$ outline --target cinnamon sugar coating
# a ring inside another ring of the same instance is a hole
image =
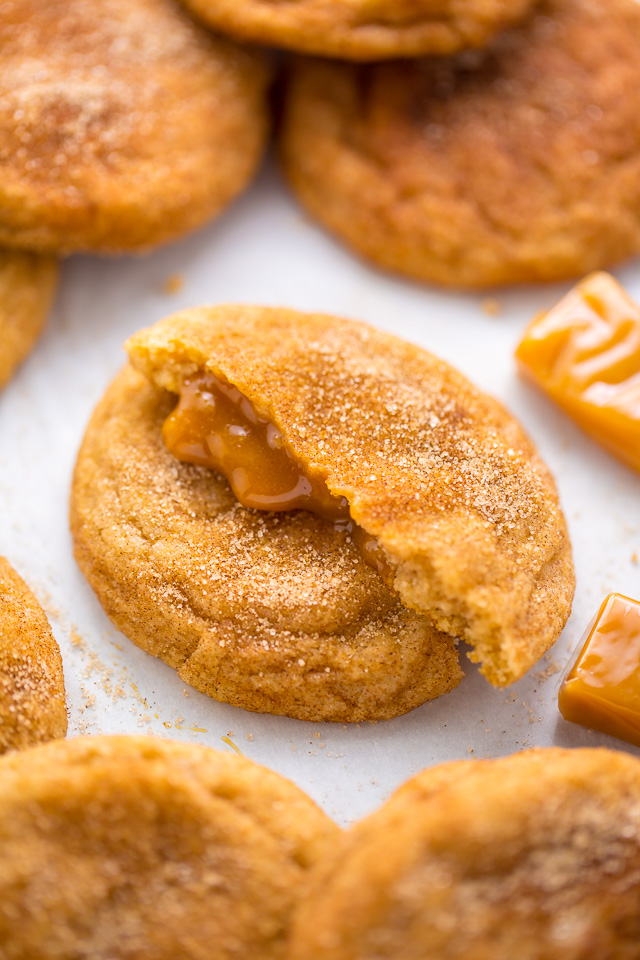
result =
[[[96,251],[109,253],[150,248],[199,227],[228,203],[249,182],[261,154],[267,127],[265,96],[267,73],[261,57],[198,28],[171,0],[14,0],[0,5],[0,244],[54,252]]]
[[[185,6],[210,26],[250,42],[270,44],[304,52],[350,60],[374,60],[395,57],[413,57],[423,54],[449,54],[468,47],[483,47],[496,32],[516,22],[531,6],[533,0],[299,0],[283,3],[272,0],[182,0]]]
[[[340,834],[338,829],[295,784],[243,758],[192,745],[174,743],[149,737],[95,736],[50,745],[0,760],[0,940],[3,960],[89,960],[237,960],[241,957],[280,960],[284,958],[293,907],[306,890],[310,870]]]
[[[471,654],[492,684],[505,685],[521,677],[556,640],[570,611],[574,579],[568,535],[553,480],[520,426],[495,400],[481,393],[453,368],[418,347],[357,322],[282,309],[227,305],[183,311],[132,337],[127,345],[132,362],[155,384],[176,394],[185,379],[204,369],[231,382],[282,432],[290,450],[308,471],[324,477],[331,493],[347,498],[353,520],[379,542],[394,573],[392,585],[405,606],[424,614],[437,628],[472,643]]]
[[[161,436],[162,424],[175,405],[175,398],[152,386],[138,373],[127,367],[113,383],[93,415],[77,460],[72,493],[71,521],[77,561],[111,619],[136,644],[171,665],[183,680],[209,696],[250,710],[312,720],[353,721],[394,717],[451,690],[461,678],[454,641],[437,631],[427,619],[406,609],[363,560],[355,545],[329,523],[308,513],[267,514],[240,507],[224,478],[207,469],[179,463],[167,450]]]
[[[7,383],[18,365],[25,359],[41,332],[53,301],[58,279],[58,266],[54,259],[23,252],[0,249],[0,389]]]
[[[0,753],[12,750],[20,750],[54,738],[65,737],[67,730],[67,719],[62,659],[45,614],[30,590],[5,559],[0,556]]]
[[[375,263],[411,277],[456,287],[475,287],[566,278],[598,269],[640,251],[640,9],[634,0],[541,0],[523,23],[497,37],[485,51],[462,54],[457,57],[362,67],[300,59],[291,75],[282,140],[282,154],[286,175],[302,203],[319,221]]]
[[[296,916],[289,960],[487,960],[637,960],[640,934],[640,760],[615,751],[541,749],[501,759],[452,763],[423,772],[404,785],[381,809],[349,831],[316,870],[310,893]]]

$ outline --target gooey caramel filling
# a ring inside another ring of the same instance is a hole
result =
[[[309,475],[290,451],[280,430],[270,421],[259,413],[238,388],[210,373],[204,373],[182,383],[178,406],[163,424],[163,439],[169,451],[180,461],[206,467],[222,474],[228,481],[237,499],[243,506],[259,510],[281,512],[301,509],[314,513],[335,524],[336,529],[352,537],[366,562],[386,579],[392,579],[393,572],[380,545],[351,519],[347,498],[332,495],[322,477]]]

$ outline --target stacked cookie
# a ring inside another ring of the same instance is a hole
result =
[[[12,340],[0,367],[0,386],[24,355],[42,324],[52,292],[55,262],[36,258],[79,252],[119,253],[145,250],[183,235],[213,218],[251,179],[265,144],[268,123],[266,97],[269,69],[257,49],[237,46],[236,39],[368,64],[298,57],[287,72],[281,134],[282,163],[289,182],[309,212],[360,253],[384,267],[418,279],[462,288],[563,278],[608,265],[640,250],[640,16],[635,0],[402,0],[295,0],[183,0],[200,25],[171,0],[109,0],[105,3],[18,0],[0,9],[0,246],[0,283],[15,285],[27,316],[17,337],[11,310],[0,306],[0,331]],[[23,250],[32,253],[27,297]]]
[[[310,213],[353,248],[379,265],[417,279],[462,288],[566,278],[616,262],[640,250],[640,11],[634,0],[519,0],[508,4],[499,0],[338,0],[306,0],[275,4],[269,0],[183,0],[205,23],[238,37],[306,53],[355,61],[396,61],[366,65],[299,58],[289,73],[281,135],[283,167],[294,190]]]
[[[0,360],[0,386],[37,336],[53,293],[56,256],[78,252],[119,253],[143,251],[179,237],[215,216],[251,180],[264,146],[268,124],[265,96],[269,70],[261,56],[200,29],[172,0],[70,0],[18,0],[0,8],[0,247],[0,290],[9,289],[0,306],[0,336],[10,344]]]

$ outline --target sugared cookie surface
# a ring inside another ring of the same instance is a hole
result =
[[[455,762],[426,771],[409,781],[378,811],[348,832],[315,872],[311,890],[296,919],[289,960],[473,960],[637,960],[640,937],[640,760],[607,750],[546,750],[527,752],[500,760]]]
[[[186,7],[208,25],[242,39],[340,59],[371,60],[417,56],[421,54],[449,54],[468,47],[482,47],[495,33],[519,20],[532,5],[532,0],[372,0],[298,0],[282,3],[265,0],[182,0]]]
[[[182,312],[133,337],[127,346],[133,363],[147,378],[128,370],[117,380],[95,413],[77,462],[72,499],[72,525],[78,562],[113,620],[133,640],[178,668],[182,677],[217,698],[255,709],[313,719],[372,719],[392,716],[451,688],[459,679],[454,640],[464,636],[489,680],[502,686],[520,677],[558,637],[569,611],[574,583],[568,535],[552,479],[519,425],[497,402],[479,392],[455,370],[419,348],[360,323],[282,309],[226,306]]]
[[[245,186],[256,166],[266,136],[265,66],[260,57],[198,27],[170,0],[13,0],[0,8],[0,243],[42,251],[83,251],[116,252],[153,247],[199,226],[216,213]]]
[[[283,132],[282,152],[286,174],[304,205],[326,226],[375,263],[415,278],[461,288],[565,278],[613,263],[640,250],[640,8],[634,0],[541,0],[523,23],[497,37],[486,50],[449,58],[361,67],[317,61],[298,61],[291,78]]]
[[[27,356],[42,330],[55,294],[58,272],[56,261],[52,258],[23,252],[0,249],[0,389],[6,384],[16,368]]]
[[[3,960],[106,958],[117,960],[236,960],[241,957],[284,960],[293,909],[306,889],[309,872],[335,840],[340,831],[294,784],[238,756],[147,737],[94,737],[48,745],[0,760],[0,938]]]
[[[212,697],[251,710],[311,720],[353,721],[394,717],[450,690],[461,678],[454,641],[419,614],[405,609],[352,542],[330,522],[306,512],[268,513],[242,508],[222,476],[212,470],[179,462],[163,443],[162,426],[176,405],[176,397],[152,385],[130,367],[119,374],[94,413],[77,460],[72,495],[72,525],[77,561],[111,619],[132,641],[175,668],[182,679]]]
[[[64,680],[61,654],[44,612],[28,587],[4,558],[0,557],[0,753],[26,748],[38,743],[65,736],[67,727]]]

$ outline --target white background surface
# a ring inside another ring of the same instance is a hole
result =
[[[231,750],[221,738],[230,734],[243,754],[292,778],[342,824],[373,810],[406,777],[437,762],[460,757],[503,755],[534,745],[604,745],[639,752],[613,739],[564,722],[557,710],[557,690],[565,664],[606,593],[616,591],[640,599],[640,568],[631,557],[640,550],[640,476],[611,459],[515,374],[513,351],[527,322],[537,311],[553,304],[571,284],[462,296],[411,284],[368,268],[304,218],[273,166],[267,166],[252,188],[227,214],[196,236],[144,258],[108,260],[73,258],[64,265],[62,285],[50,324],[38,347],[0,398],[0,549],[33,588],[49,615],[63,653],[70,717],[70,733],[144,732]],[[531,673],[508,691],[494,690],[462,656],[466,677],[453,693],[391,722],[351,726],[316,724],[248,713],[213,701],[185,686],[170,668],[139,650],[113,628],[73,562],[67,518],[70,480],[77,449],[92,408],[124,360],[121,344],[131,333],[182,307],[226,301],[248,302],[324,311],[365,320],[420,344],[454,364],[482,388],[500,398],[524,423],[555,475],[571,531],[578,582],[572,617],[557,645]],[[616,271],[630,293],[640,301],[640,263]],[[180,292],[168,296],[164,284],[176,273],[185,280]],[[487,295],[500,303],[500,315],[490,316],[482,308]]]

